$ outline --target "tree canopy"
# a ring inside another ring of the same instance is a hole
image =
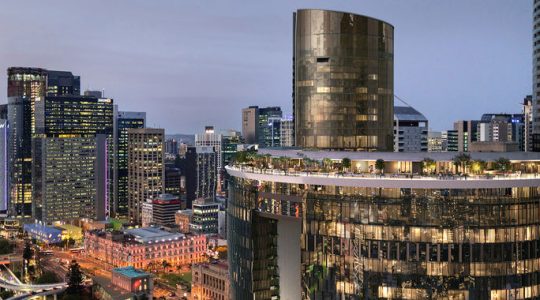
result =
[[[494,166],[496,170],[503,172],[509,171],[511,167],[511,161],[504,157],[500,157],[494,162]]]
[[[55,273],[50,271],[46,271],[41,274],[41,276],[34,282],[37,284],[46,284],[55,283],[59,282],[59,281]]]
[[[31,249],[31,245],[29,241],[28,240],[25,242],[25,246],[23,252],[23,258],[24,260],[28,260],[32,259],[33,255],[33,250]]]
[[[72,261],[68,269],[68,272],[66,276],[67,278],[68,288],[66,289],[66,293],[74,295],[79,294],[82,292],[82,280],[83,282],[82,273],[80,267],[76,260],[72,260]]]
[[[0,254],[9,254],[13,252],[14,246],[14,245],[7,240],[8,239],[0,238]]]
[[[375,167],[378,171],[382,173],[385,167],[385,161],[382,159],[377,159],[375,163]]]
[[[351,166],[351,159],[346,157],[342,159],[342,167],[345,168],[350,168]]]

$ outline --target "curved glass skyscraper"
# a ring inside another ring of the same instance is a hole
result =
[[[293,62],[294,66],[293,107],[295,124],[296,146],[306,148],[393,151],[393,26],[383,21],[364,16],[349,13],[314,9],[299,10],[294,16],[294,53]]]
[[[393,26],[379,20],[347,13],[318,10],[298,10],[294,20],[294,102],[296,146],[308,150],[260,149],[257,154],[247,153],[226,169],[230,176],[227,218],[229,271],[232,299],[540,299],[540,153],[511,152],[507,153],[391,152],[393,135]]]
[[[540,292],[540,178],[537,174],[540,166],[540,153],[471,153],[471,161],[460,166],[454,165],[455,153],[429,153],[432,163],[426,168],[425,153],[402,153],[277,150],[263,149],[254,160],[227,167],[231,178],[228,208],[228,249],[232,299],[539,299]],[[502,154],[510,160],[502,172],[498,159]],[[342,160],[349,157],[352,164],[343,171]],[[384,177],[378,170],[383,160]]]

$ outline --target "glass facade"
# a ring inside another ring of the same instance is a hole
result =
[[[533,53],[533,83],[532,106],[532,135],[533,151],[537,152],[540,151],[540,78],[540,0],[534,0],[533,5]]]
[[[74,76],[71,72],[65,71],[57,71],[47,70],[47,96],[74,95],[80,95],[80,76]]]
[[[385,22],[364,16],[341,12],[307,9],[298,11],[294,16],[293,100],[296,146],[304,148],[320,148],[333,149],[393,151],[393,26]]]
[[[35,132],[35,105],[37,101],[42,100],[46,93],[47,79],[47,70],[38,68],[20,68],[14,67],[12,68],[8,68],[8,97],[22,97],[28,99],[30,103],[30,119],[32,134]]]
[[[57,221],[65,221],[86,218],[102,220],[106,217],[104,188],[105,176],[104,171],[106,162],[105,153],[99,153],[105,147],[106,135],[101,135],[100,138],[92,137],[64,138],[34,138],[34,174],[33,178],[34,188],[33,214],[35,218],[47,224]]]
[[[47,189],[52,189],[56,186],[65,185],[73,178],[77,178],[82,182],[83,177],[89,177],[85,164],[74,165],[62,164],[57,161],[48,165],[46,158],[41,156],[47,155],[46,150],[39,147],[45,146],[50,147],[48,154],[55,153],[57,155],[74,156],[72,147],[78,138],[86,138],[85,141],[95,140],[97,135],[104,135],[106,139],[106,168],[98,171],[96,166],[91,172],[103,172],[98,176],[102,176],[106,182],[105,216],[109,216],[114,207],[112,207],[114,196],[114,177],[112,176],[116,158],[113,142],[114,114],[114,107],[112,99],[89,96],[68,95],[60,96],[47,96],[35,103],[35,133],[33,141],[33,159],[41,162],[34,164],[36,176],[44,178],[33,180],[34,206],[34,217],[39,219],[42,214],[41,207],[45,207],[49,201],[56,201],[52,193],[46,193]],[[65,175],[73,171],[73,177],[55,177],[54,173],[63,170],[65,166]],[[82,152],[77,155],[91,159],[92,155],[86,152]],[[60,196],[68,199],[72,196],[68,193]],[[93,198],[103,200],[95,194]],[[78,170],[72,169],[76,166],[80,166]],[[38,142],[43,138],[46,142]],[[47,217],[51,220],[56,219],[52,217]],[[59,191],[67,191],[64,189],[58,189]],[[93,201],[88,197],[86,201]],[[85,217],[92,216],[85,213]],[[42,172],[39,168],[44,168]],[[77,177],[79,173],[82,177]]]
[[[230,184],[230,189],[227,213],[227,232],[229,269],[231,288],[231,298],[240,300],[249,299],[277,299],[279,295],[279,272],[277,264],[277,221],[272,219],[259,216],[256,210],[257,196],[257,187],[251,182],[237,181],[233,179]]]
[[[262,108],[258,108],[258,123],[259,129],[257,133],[258,137],[258,143],[260,148],[269,147],[277,147],[281,146],[280,137],[280,123],[282,116],[282,112],[280,107],[266,107]]]
[[[218,179],[218,173],[217,169],[218,161],[217,154],[212,146],[197,146],[196,149],[196,172],[197,176],[196,187],[196,198],[210,199],[214,200],[216,195],[216,191]]]
[[[165,191],[164,177],[165,173],[164,158],[164,129],[146,128],[130,128],[127,130],[128,136],[128,213],[130,220],[135,223],[141,223],[142,204],[148,199],[156,198]]]
[[[1,170],[0,177],[0,211],[7,212],[9,203],[9,158],[8,153],[9,145],[8,141],[9,133],[9,124],[6,117],[0,119],[0,166]]]
[[[222,146],[223,166],[229,165],[234,159],[238,151],[237,146],[244,143],[244,139],[239,132],[231,131],[223,135],[222,142]],[[222,190],[227,194],[228,183],[226,170],[225,172],[224,168],[221,170],[219,170]]]
[[[20,97],[8,97],[8,122],[10,125],[10,132],[8,136],[9,174],[9,208],[11,215],[21,217],[30,217],[32,213],[32,171],[31,134],[30,111],[31,106],[28,98]]]
[[[191,231],[196,234],[218,234],[218,220],[219,204],[214,202],[208,201],[201,199],[197,199],[192,205],[192,220],[190,225]]]
[[[25,68],[13,67],[7,69],[8,83],[8,121],[11,125],[11,132],[9,138],[10,192],[10,209],[11,215],[18,217],[30,217],[32,210],[32,165],[31,142],[35,127],[35,103],[45,96],[47,77],[47,70],[36,68]]]
[[[179,168],[175,168],[171,166],[166,164],[165,169],[165,179],[164,177],[165,185],[165,193],[167,194],[171,194],[178,197],[181,197],[183,191],[182,182],[182,176],[181,172]]]
[[[117,185],[116,189],[117,201],[114,211],[119,216],[128,216],[128,134],[127,132],[129,128],[145,128],[145,123],[146,113],[142,112],[118,112],[116,118],[116,124],[115,128],[116,134],[115,140],[117,155],[117,167],[115,168]]]
[[[231,174],[228,208],[228,230],[231,285],[234,299],[268,299],[285,287],[271,280],[279,278],[281,273],[298,266],[276,265],[277,272],[273,272],[277,252],[270,253],[274,247],[279,247],[274,236],[285,235],[290,239],[294,239],[287,230],[278,232],[276,224],[283,217],[301,219],[300,249],[301,261],[301,277],[296,284],[302,287],[301,299],[531,299],[540,297],[540,179],[534,175],[538,167],[537,157],[527,161],[512,161],[512,173],[503,178],[484,181],[478,178],[461,179],[464,185],[479,180],[466,188],[442,188],[446,184],[460,179],[428,177],[422,179],[429,188],[417,188],[414,179],[403,180],[381,177],[348,179],[339,174],[333,179],[331,175],[272,173],[277,170],[263,172],[255,168]],[[395,181],[400,186],[391,188],[365,187],[355,182],[380,182],[372,185],[388,186],[384,181]],[[317,184],[305,184],[311,175],[317,178]],[[263,266],[264,272],[258,272],[257,266]]]
[[[108,134],[112,140],[113,122],[113,99],[100,99],[89,96],[47,96],[44,101],[40,101],[36,103],[36,134],[51,137],[67,137],[80,136],[85,137],[94,136],[97,134]]]

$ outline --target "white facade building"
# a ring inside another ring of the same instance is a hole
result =
[[[195,134],[195,146],[208,146],[213,147],[217,155],[217,170],[221,170],[223,164],[222,157],[222,135],[214,132],[214,126],[206,126],[204,134]]]

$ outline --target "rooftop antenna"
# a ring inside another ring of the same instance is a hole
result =
[[[395,94],[394,93],[394,97],[400,101],[401,102],[410,107],[412,106],[405,101]]]
[[[102,97],[105,98],[105,91],[106,90],[102,89]]]

